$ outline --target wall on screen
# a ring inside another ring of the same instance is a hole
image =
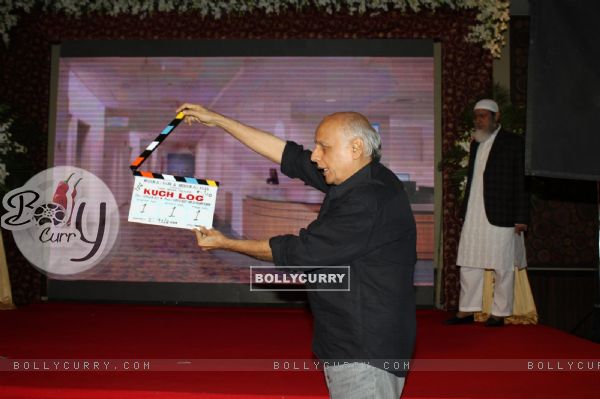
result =
[[[100,101],[81,81],[76,74],[64,68],[61,72],[61,81],[65,84],[60,88],[66,92],[64,97],[67,101],[60,101],[57,112],[57,149],[55,159],[55,165],[74,165],[88,170],[100,175],[103,169],[104,143],[104,127],[105,107]],[[86,127],[87,132],[82,135],[82,126]]]

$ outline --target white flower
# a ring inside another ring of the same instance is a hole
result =
[[[457,143],[457,145],[460,147],[466,152],[468,152],[470,149],[471,141],[469,140],[462,140]]]
[[[3,123],[0,123],[0,132],[2,133],[7,132],[10,127],[12,123],[12,121],[10,118],[9,120]]]
[[[0,163],[0,185],[4,185],[5,184],[5,180],[6,178],[9,174],[6,170],[6,166],[4,163]]]
[[[466,189],[467,179],[466,176],[459,184],[458,188],[460,193],[460,197],[464,197],[463,196]]]

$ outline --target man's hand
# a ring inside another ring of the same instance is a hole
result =
[[[269,242],[269,240],[242,240],[232,239],[225,236],[217,230],[213,229],[207,229],[204,227],[200,227],[193,229],[197,239],[198,245],[202,250],[207,251],[218,249],[222,249],[240,253],[262,260],[269,261],[273,261],[273,257]]]
[[[207,229],[201,226],[193,230],[196,236],[198,245],[202,250],[207,251],[218,249],[227,249],[227,246],[229,239],[217,230],[213,229]]]
[[[189,126],[194,122],[202,123],[207,126],[217,126],[216,119],[222,115],[220,115],[207,109],[200,105],[185,103],[179,107],[176,111],[177,113],[182,112],[185,114],[184,120]]]
[[[526,224],[515,224],[515,233],[519,235],[523,232],[527,231],[528,227]]]

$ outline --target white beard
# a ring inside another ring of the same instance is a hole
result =
[[[472,138],[479,143],[481,143],[487,140],[491,135],[489,131],[477,129],[472,135]]]

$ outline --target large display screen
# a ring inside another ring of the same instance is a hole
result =
[[[117,42],[63,44],[57,62],[56,109],[51,166],[71,165],[89,171],[103,180],[113,193],[119,207],[120,227],[116,243],[108,256],[90,270],[59,279],[140,282],[221,283],[247,283],[249,278],[249,266],[266,264],[241,255],[219,251],[205,252],[197,247],[194,233],[186,230],[127,222],[134,180],[129,165],[175,116],[176,107],[186,102],[198,104],[287,140],[293,140],[312,150],[314,146],[314,130],[325,115],[340,111],[356,111],[365,114],[381,136],[383,157],[381,161],[404,181],[419,228],[418,259],[428,272],[417,277],[416,284],[431,285],[434,246],[433,221],[434,131],[434,63],[432,42],[372,41],[326,41],[324,47],[317,42],[233,42],[221,41],[171,46],[131,45],[124,47]],[[142,168],[153,172],[220,181],[213,226],[229,236],[254,239],[266,239],[277,234],[296,233],[316,218],[324,194],[282,174],[278,166],[256,154],[218,128],[181,123],[150,157]]]

